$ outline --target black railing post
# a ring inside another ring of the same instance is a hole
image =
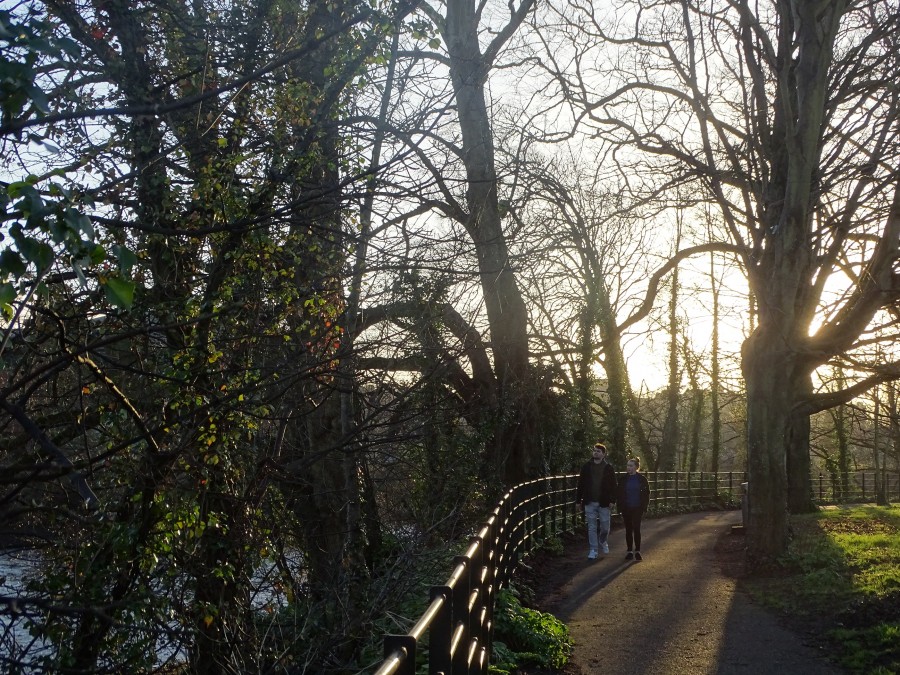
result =
[[[473,617],[473,622],[469,624],[472,631],[472,637],[480,640],[481,634],[481,623],[478,619],[479,609],[483,603],[486,577],[486,566],[484,556],[484,549],[483,540],[478,536],[474,536],[470,538],[470,549],[474,549],[474,554],[471,560],[471,571],[470,594],[474,592],[476,595],[475,602],[470,611]]]
[[[572,530],[577,529],[580,523],[579,518],[580,513],[577,502],[577,491],[578,489],[577,484],[578,478],[576,478],[574,486],[570,488],[570,494],[571,500],[569,509],[570,517],[570,526]]]
[[[505,585],[508,579],[509,563],[509,518],[510,512],[509,505],[509,501],[505,497],[497,511],[497,541],[496,554],[497,558],[496,567],[496,575],[500,583]]]
[[[557,522],[558,512],[557,508],[558,500],[558,496],[555,487],[555,479],[548,476],[545,480],[546,484],[545,491],[546,489],[547,499],[546,507],[549,513],[549,527],[547,535],[551,538],[556,536],[558,528],[558,520]]]
[[[486,660],[484,668],[485,673],[489,664],[492,651],[492,647],[494,623],[494,611],[497,594],[497,588],[493,565],[488,565],[486,569],[486,574],[484,582],[484,625],[482,631],[486,653]]]
[[[469,642],[471,635],[471,620],[468,600],[470,595],[472,567],[470,559],[465,556],[455,556],[453,562],[454,568],[464,565],[464,571],[453,588],[453,604],[451,635],[451,645],[457,645],[451,656],[451,670],[452,674],[461,673],[466,673],[468,669],[468,651],[465,647]],[[454,635],[461,630],[461,634],[458,640],[454,639]]]
[[[512,491],[508,495],[505,506],[504,535],[505,539],[504,544],[505,559],[504,560],[504,584],[510,579],[517,561],[517,554],[516,549],[518,545],[516,538],[516,525],[514,519],[517,508],[513,503],[517,493]]]
[[[430,598],[432,602],[438,597],[443,598],[443,603],[429,630],[429,675],[437,675],[443,673],[450,673],[452,669],[452,656],[451,651],[453,627],[453,590],[450,586],[444,585],[442,586],[432,586],[430,590]],[[415,670],[415,661],[413,658],[412,663],[413,673]]]
[[[414,637],[407,635],[387,635],[384,639],[384,658],[387,659],[392,657],[398,651],[402,653],[403,657],[400,662],[399,667],[394,671],[396,675],[414,675],[416,670],[416,641]]]
[[[471,538],[470,542],[475,554],[472,560],[472,566],[470,596],[474,594],[474,603],[470,610],[470,620],[469,625],[472,643],[478,648],[470,666],[475,666],[474,672],[481,673],[483,669],[484,659],[477,656],[479,651],[485,651],[490,642],[489,630],[490,630],[488,605],[493,600],[490,596],[490,573],[484,540],[479,535]]]
[[[529,484],[528,509],[528,523],[527,532],[529,544],[526,551],[530,554],[536,550],[536,542],[539,529],[539,481],[535,480]]]

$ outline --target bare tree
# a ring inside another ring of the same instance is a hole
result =
[[[617,11],[599,15],[588,3],[568,3],[563,29],[572,41],[552,40],[552,56],[566,68],[550,68],[558,93],[570,102],[574,127],[619,144],[623,179],[635,185],[635,170],[646,184],[688,182],[719,208],[732,241],[738,248],[758,310],[758,323],[743,347],[743,371],[747,387],[748,445],[751,490],[749,539],[754,559],[767,560],[784,552],[787,542],[787,511],[810,508],[809,414],[849,399],[879,381],[897,378],[897,364],[877,365],[861,351],[868,339],[895,340],[897,325],[879,320],[879,312],[897,303],[900,200],[897,167],[897,92],[890,84],[898,75],[897,15],[888,2],[799,2],[781,0],[763,8],[744,1],[708,6],[687,1],[641,8],[625,1]],[[856,354],[857,372],[868,371],[839,394],[814,393],[811,376],[817,367]]]

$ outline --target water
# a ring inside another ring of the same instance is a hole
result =
[[[0,551],[0,672],[39,672],[37,665],[42,659],[53,657],[56,648],[52,643],[32,636],[28,629],[30,617],[39,625],[48,605],[44,602],[27,601],[26,589],[28,581],[41,575],[41,557],[34,551]],[[267,560],[256,570],[251,582],[253,588],[250,598],[251,607],[263,615],[274,615],[289,605],[287,594],[279,580],[279,572],[273,560]],[[161,627],[153,659],[157,666],[187,660],[187,654],[182,645],[186,636],[184,626],[174,620]],[[301,555],[295,554],[286,561],[294,578],[303,578],[303,561]]]
[[[28,579],[40,573],[40,558],[35,552],[18,550],[0,552],[0,601],[2,605],[0,612],[0,669],[4,672],[14,672],[22,670],[41,657],[49,655],[52,651],[52,646],[40,639],[33,637],[27,629],[28,617],[36,612],[40,612],[40,608],[23,601],[25,586]]]

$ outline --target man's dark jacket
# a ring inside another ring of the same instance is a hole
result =
[[[641,514],[645,513],[649,505],[650,493],[649,484],[645,475],[638,472],[635,475],[639,476],[640,484],[640,505],[639,510]],[[627,472],[618,478],[617,499],[617,505],[620,512],[625,508],[626,501],[625,494],[626,481],[628,477]]]
[[[601,464],[602,468],[602,474],[600,486],[600,490],[599,503],[601,507],[609,507],[611,503],[616,501],[617,491],[616,475],[614,469],[605,459]],[[576,502],[584,506],[588,497],[591,465],[595,463],[591,459],[583,465],[578,481]]]

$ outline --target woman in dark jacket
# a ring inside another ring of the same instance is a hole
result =
[[[628,459],[626,466],[627,473],[618,482],[618,489],[617,504],[624,521],[627,550],[626,559],[639,561],[643,559],[641,552],[641,520],[649,505],[650,493],[649,484],[646,477],[639,472],[640,464],[640,459],[635,457]]]

